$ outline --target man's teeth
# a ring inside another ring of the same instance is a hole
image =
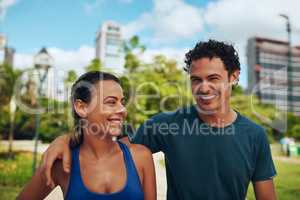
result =
[[[208,100],[212,99],[217,95],[211,95],[207,96],[209,95],[202,96],[204,95],[200,95],[199,97],[204,100]]]

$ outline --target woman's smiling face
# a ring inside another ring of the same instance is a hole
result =
[[[89,134],[98,135],[102,137],[111,136],[117,136],[121,134],[122,128],[123,123],[127,115],[127,113],[125,105],[125,101],[122,88],[118,83],[112,80],[102,80],[97,83],[92,85],[91,94],[91,100],[88,104],[84,103],[78,106],[76,102],[74,106],[77,112],[86,122],[83,127],[84,132]]]

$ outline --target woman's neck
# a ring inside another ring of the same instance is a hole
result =
[[[110,156],[116,151],[118,146],[117,142],[113,140],[113,137],[109,136],[101,136],[86,134],[85,132],[83,143],[81,147],[81,150],[87,153],[92,155],[97,159],[101,159],[106,158]]]

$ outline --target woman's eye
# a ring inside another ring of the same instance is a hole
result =
[[[114,101],[109,101],[105,103],[112,105],[116,104],[116,102]]]

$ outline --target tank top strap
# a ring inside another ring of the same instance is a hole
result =
[[[131,183],[137,184],[137,185],[141,186],[141,185],[138,173],[133,159],[130,151],[127,145],[119,141],[118,142],[120,147],[123,153],[126,167],[127,169],[129,181]],[[129,179],[134,179],[132,180]]]

